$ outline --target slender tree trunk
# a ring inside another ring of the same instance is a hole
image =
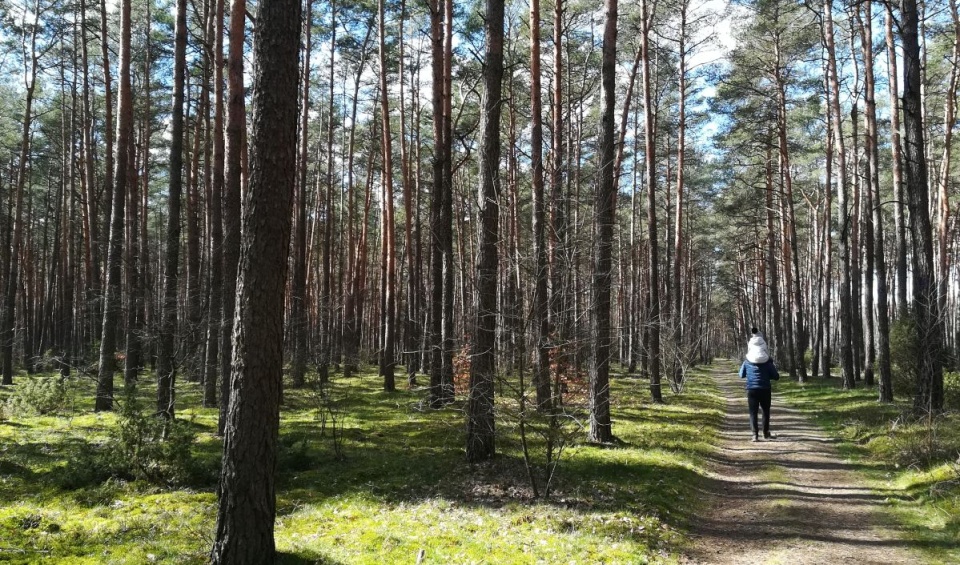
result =
[[[382,350],[380,357],[380,373],[385,391],[392,392],[396,389],[394,372],[395,368],[396,308],[395,219],[393,197],[393,168],[392,143],[389,108],[389,93],[387,89],[385,0],[379,0],[379,44],[381,104],[383,169],[382,174],[382,194],[383,214],[382,231],[385,277],[382,283],[384,290],[384,306],[381,316],[383,332]]]
[[[554,14],[554,66],[552,112],[551,171],[551,184],[550,253],[549,259],[550,275],[549,316],[553,335],[553,361],[555,365],[555,395],[560,401],[561,383],[565,376],[569,349],[566,320],[568,303],[564,280],[567,275],[568,263],[566,253],[567,224],[565,211],[566,201],[564,190],[566,171],[565,163],[564,130],[569,125],[564,122],[564,62],[563,58],[564,8],[563,0],[556,0]]]
[[[294,200],[293,253],[293,268],[291,284],[291,314],[290,327],[292,347],[291,378],[293,387],[299,388],[304,385],[307,351],[307,309],[306,290],[307,268],[307,168],[310,97],[312,2],[306,1],[304,11],[303,31],[305,39],[301,61],[302,69],[300,101],[299,134],[299,156],[296,194]]]
[[[609,375],[611,331],[610,316],[610,300],[612,277],[612,251],[616,213],[617,185],[614,175],[615,148],[614,144],[616,91],[616,55],[618,4],[617,0],[605,0],[604,7],[605,17],[601,66],[601,82],[603,98],[601,118],[599,165],[600,172],[595,201],[595,224],[594,235],[596,243],[592,290],[591,340],[590,385],[590,427],[588,436],[590,441],[605,443],[613,440],[610,410]]]
[[[915,351],[923,351],[918,357],[915,373],[916,389],[914,400],[914,411],[919,414],[927,414],[941,410],[943,406],[943,376],[940,356],[943,344],[937,294],[937,286],[934,275],[932,229],[929,218],[927,161],[925,155],[925,140],[921,93],[921,66],[918,33],[918,12],[916,0],[901,0],[901,29],[904,57],[904,113],[906,190],[909,201],[910,227],[913,243],[912,264],[913,312],[916,335]]]
[[[335,213],[333,202],[333,147],[334,125],[333,117],[334,105],[334,64],[337,22],[337,2],[331,2],[331,37],[330,72],[328,99],[328,119],[327,142],[326,185],[324,233],[322,256],[322,283],[321,292],[322,308],[321,325],[323,333],[320,337],[321,347],[319,375],[320,382],[326,382],[330,364],[334,361],[333,342],[334,312],[332,266],[332,251],[334,235]],[[358,73],[362,72],[366,55],[367,42],[365,39]],[[367,40],[371,32],[372,24],[367,31]],[[353,161],[352,147],[349,159]],[[351,146],[353,142],[353,128],[351,134]],[[355,119],[356,105],[354,105],[354,121]]]
[[[39,64],[36,46],[39,25],[35,24],[30,26],[29,69],[24,69],[27,79],[25,104],[22,123],[20,151],[15,183],[15,215],[12,219],[13,231],[8,261],[5,267],[5,284],[2,326],[2,339],[0,339],[0,364],[2,364],[2,385],[13,385],[13,352],[16,318],[15,314],[17,289],[20,282],[20,251],[23,235],[23,212],[24,200],[23,195],[28,173],[28,161],[30,156],[31,134],[33,115],[33,104]],[[112,389],[109,394],[112,400]]]
[[[236,296],[240,249],[240,221],[245,145],[245,114],[243,72],[243,39],[245,35],[244,22],[246,7],[246,0],[232,0],[229,33],[230,41],[228,54],[226,146],[225,183],[222,201],[223,229],[223,256],[222,309],[220,339],[221,388],[218,435],[223,435],[230,401],[233,349],[232,340],[236,303]],[[179,193],[182,162],[182,148],[178,158],[181,164],[175,169],[171,166],[171,187],[174,173],[178,176],[177,187]],[[182,123],[182,97],[178,111],[175,98],[174,125],[179,114]],[[176,260],[172,263],[168,260],[167,264],[173,267],[172,275],[176,276]],[[175,300],[176,279],[174,280],[171,298]],[[179,199],[176,211],[179,218]],[[178,155],[172,152],[171,160]],[[176,233],[179,239],[179,222]],[[175,135],[174,140],[181,139]]]
[[[420,368],[421,357],[418,347],[420,338],[419,315],[420,310],[419,267],[415,258],[414,222],[416,218],[415,205],[413,194],[413,180],[411,176],[410,156],[408,149],[404,83],[405,63],[404,48],[406,9],[406,0],[401,0],[400,5],[399,77],[400,89],[400,144],[401,170],[404,212],[404,245],[407,267],[407,287],[404,326],[404,353],[408,387],[416,386],[416,375]]]
[[[896,47],[894,37],[892,4],[886,3],[885,34],[887,50],[888,88],[890,96],[890,119],[894,212],[896,239],[896,306],[898,319],[906,316],[908,311],[907,288],[907,243],[905,211],[905,198],[903,190],[903,157],[902,153],[900,124],[901,106],[899,97]]]
[[[947,296],[949,289],[949,269],[951,264],[949,251],[950,223],[950,207],[949,196],[953,130],[957,122],[956,109],[956,101],[958,82],[960,78],[960,18],[955,0],[950,0],[949,4],[953,29],[953,42],[949,83],[945,94],[944,111],[944,144],[940,167],[940,177],[938,185],[937,210],[937,262],[935,270],[938,286],[939,311],[945,312]]]
[[[530,0],[530,13],[531,117],[531,161],[533,216],[532,220],[535,262],[534,284],[532,303],[532,342],[535,346],[533,368],[533,381],[536,392],[537,406],[540,410],[548,409],[551,404],[550,369],[550,332],[548,314],[548,280],[545,220],[542,112],[541,66],[541,29],[539,0]]]
[[[882,222],[879,171],[879,156],[876,114],[875,83],[872,23],[872,1],[868,0],[863,4],[864,16],[861,37],[864,59],[865,101],[865,144],[868,174],[867,182],[872,204],[869,209],[873,231],[873,247],[870,251],[873,257],[873,269],[868,278],[867,293],[873,293],[874,284],[876,287],[876,327],[875,336],[876,358],[879,371],[879,399],[884,402],[892,401],[889,331],[889,319],[887,295],[887,277],[883,227]],[[871,310],[867,315],[874,316]]]
[[[103,203],[106,212],[103,218],[104,224],[102,230],[99,230],[101,239],[99,246],[103,251],[108,249],[110,235],[112,198],[114,183],[114,132],[112,79],[110,72],[110,57],[109,32],[107,16],[107,5],[106,0],[100,0],[100,34],[101,54],[104,85],[104,112],[105,116],[103,132],[104,140],[104,158]],[[103,303],[95,314],[102,315]],[[101,256],[101,262],[110,260]]]
[[[500,139],[500,122],[502,103],[504,20],[504,0],[485,0],[485,50],[483,80],[483,112],[481,120],[480,185],[481,206],[480,215],[481,236],[477,274],[478,305],[471,349],[470,390],[467,409],[467,430],[466,453],[468,461],[475,462],[491,459],[495,452],[494,398],[496,371],[496,351],[497,291],[499,223],[500,169],[501,144]]]
[[[366,260],[365,243],[366,224],[364,219],[360,243],[355,243],[354,233],[355,213],[353,178],[353,170],[356,130],[356,121],[360,83],[367,56],[367,48],[372,34],[373,26],[371,21],[367,27],[366,37],[362,46],[360,60],[354,81],[347,160],[348,210],[347,214],[348,248],[349,253],[345,278],[347,282],[344,300],[343,333],[342,343],[344,362],[344,375],[349,376],[359,369],[359,358],[358,353],[360,337],[359,333],[362,310],[362,298],[359,293],[362,286],[358,282],[362,270],[360,262]],[[321,379],[324,379],[324,366],[320,365]],[[332,137],[328,137],[328,147],[332,147]],[[326,349],[321,349],[321,364]],[[328,174],[333,171],[328,167]]]
[[[121,15],[121,33],[120,44],[117,143],[115,182],[111,215],[107,283],[106,287],[95,410],[111,410],[113,402],[113,380],[116,367],[116,349],[121,320],[121,285],[126,195],[128,184],[131,176],[128,172],[131,160],[133,120],[133,102],[131,88],[131,0],[122,0],[120,5]]]
[[[654,14],[648,0],[641,0],[641,40],[643,76],[646,153],[645,160],[645,182],[647,190],[648,220],[649,308],[648,312],[650,385],[653,402],[662,402],[661,378],[660,317],[660,287],[658,234],[656,210],[656,169],[655,112],[654,107],[650,41]]]
[[[429,331],[431,335],[430,344],[430,399],[432,408],[442,407],[444,398],[442,376],[442,351],[443,273],[442,269],[443,255],[441,213],[444,185],[445,151],[443,115],[444,99],[444,53],[443,0],[435,0],[430,4],[432,71],[432,96],[434,151],[432,166],[431,235],[431,261],[430,273],[431,283]]]
[[[187,32],[186,23],[187,0],[177,0],[176,13],[174,53],[174,84],[172,118],[166,237],[166,249],[159,347],[157,363],[157,412],[168,420],[174,417],[176,362],[175,357],[175,343],[178,319],[177,305],[179,261],[181,202],[183,166],[184,102]]]
[[[853,323],[851,309],[850,242],[849,237],[850,223],[847,198],[849,193],[847,171],[845,143],[842,128],[842,114],[840,108],[840,100],[832,16],[832,0],[825,0],[823,7],[824,27],[824,35],[827,48],[831,111],[833,123],[831,127],[836,149],[838,182],[839,231],[841,252],[840,263],[840,288],[838,300],[840,333],[840,351],[841,371],[844,389],[854,388],[855,382],[852,342],[852,327]]]
[[[223,51],[224,19],[225,6],[223,0],[215,0],[214,59],[214,114],[213,137],[213,162],[211,196],[211,202],[207,205],[211,208],[210,297],[207,332],[206,363],[203,403],[205,407],[217,406],[217,388],[223,389],[222,380],[229,379],[229,373],[223,372],[219,357],[221,353],[219,343],[222,320],[223,288],[223,244],[224,240],[223,221],[223,209],[225,176],[224,137],[224,94],[223,71],[224,62]]]

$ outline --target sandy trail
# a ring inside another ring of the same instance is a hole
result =
[[[919,563],[923,560],[908,549],[897,526],[883,509],[885,498],[897,496],[896,492],[878,493],[865,487],[857,472],[858,465],[842,459],[831,444],[835,442],[821,431],[803,414],[780,403],[774,388],[771,431],[779,437],[771,441],[750,442],[749,418],[743,383],[733,370],[711,373],[726,400],[726,413],[720,432],[722,442],[720,451],[711,463],[711,482],[706,495],[710,498],[706,514],[694,520],[692,531],[695,543],[683,563],[712,564],[808,564],[853,563],[866,565]]]

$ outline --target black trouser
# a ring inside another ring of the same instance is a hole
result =
[[[757,419],[759,407],[763,409],[763,432],[764,436],[770,435],[770,429],[769,425],[770,421],[771,393],[771,389],[748,389],[747,392],[751,430],[754,435],[758,435],[758,424]]]

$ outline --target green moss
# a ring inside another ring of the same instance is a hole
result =
[[[570,426],[573,441],[564,451],[549,500],[532,500],[526,477],[516,423],[507,416],[498,423],[498,458],[492,463],[471,466],[463,460],[463,415],[459,403],[442,411],[424,408],[424,389],[385,394],[371,373],[350,379],[334,378],[326,408],[312,389],[286,389],[282,416],[276,537],[281,563],[367,563],[414,562],[422,550],[425,563],[495,562],[500,563],[569,562],[674,563],[685,542],[689,517],[700,507],[704,457],[714,450],[724,405],[709,379],[694,371],[684,395],[668,396],[666,404],[650,404],[646,382],[624,378],[612,381],[613,429],[619,441],[610,447],[584,444],[585,432]],[[188,489],[116,479],[99,479],[67,489],[62,479],[69,462],[106,443],[117,431],[116,414],[92,414],[92,383],[69,379],[64,393],[74,401],[55,414],[14,416],[0,424],[0,561],[19,563],[204,563],[211,545],[216,517],[216,498],[211,485]],[[216,435],[217,409],[198,408],[201,390],[193,383],[180,383],[178,416],[197,434],[192,453],[202,466],[218,467],[221,445]],[[342,425],[343,458],[334,449],[329,407]],[[138,391],[143,406],[151,406],[155,391],[146,378]],[[584,422],[583,407],[570,406],[573,416]],[[0,389],[0,402],[16,392]],[[508,407],[511,399],[500,398],[501,406]]]

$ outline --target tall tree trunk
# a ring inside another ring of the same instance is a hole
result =
[[[781,68],[779,63],[776,74],[778,114],[778,143],[780,174],[783,181],[783,193],[781,202],[782,220],[784,227],[784,267],[786,292],[792,294],[790,318],[789,323],[792,339],[789,345],[789,350],[792,354],[790,371],[801,383],[806,380],[806,367],[805,354],[807,343],[803,312],[803,307],[797,244],[797,238],[789,150],[787,139],[787,105],[785,80],[781,73]],[[782,63],[778,46],[777,58]]]
[[[499,223],[500,169],[501,144],[500,139],[500,123],[502,99],[504,21],[504,0],[485,0],[485,50],[483,79],[484,85],[482,102],[480,168],[480,197],[481,201],[480,220],[481,233],[477,279],[478,305],[471,349],[470,389],[467,410],[467,429],[466,452],[468,461],[475,462],[491,459],[495,451],[494,397],[496,373],[496,351],[497,291]]]
[[[300,99],[298,174],[294,204],[293,241],[293,268],[291,284],[290,328],[292,348],[291,373],[292,386],[298,388],[304,385],[305,380],[307,349],[307,306],[306,294],[307,272],[307,196],[308,140],[310,97],[312,9],[312,2],[306,0],[304,11],[303,33],[305,38],[301,61],[302,69]]]
[[[832,0],[825,0],[823,6],[824,36],[827,49],[830,90],[830,101],[833,124],[831,128],[835,143],[837,162],[837,172],[839,176],[838,191],[838,213],[841,254],[840,261],[840,287],[838,299],[840,334],[840,356],[843,387],[849,389],[854,388],[855,382],[852,342],[852,324],[850,281],[850,241],[849,237],[850,223],[847,199],[849,193],[847,171],[845,143],[842,128],[842,114],[840,108],[840,100],[832,14]]]
[[[253,115],[249,189],[246,194],[242,223],[242,246],[237,297],[238,308],[234,338],[232,389],[236,392],[230,402],[224,442],[216,536],[211,556],[213,563],[247,564],[267,563],[275,561],[274,523],[276,517],[275,478],[283,357],[283,305],[288,261],[292,197],[296,181],[298,56],[300,37],[301,0],[264,0],[259,4],[254,52]]]
[[[530,21],[531,118],[531,162],[533,213],[532,223],[534,244],[535,266],[531,328],[534,347],[533,379],[538,409],[550,408],[551,400],[550,373],[550,344],[548,310],[548,281],[545,219],[542,113],[541,67],[541,50],[540,45],[541,29],[539,0],[530,0]]]
[[[904,113],[906,190],[909,201],[910,227],[913,243],[912,263],[913,301],[913,314],[916,333],[915,351],[922,352],[918,357],[914,376],[916,384],[913,409],[917,414],[926,414],[941,410],[943,406],[943,378],[941,361],[942,337],[937,286],[934,275],[932,231],[929,214],[928,180],[921,92],[921,66],[918,33],[918,12],[916,0],[901,0],[901,29],[904,57]]]
[[[863,5],[864,15],[861,35],[864,61],[865,93],[865,140],[868,169],[868,181],[872,204],[870,211],[872,216],[874,272],[870,274],[867,292],[873,292],[874,283],[876,286],[876,345],[879,374],[879,399],[883,402],[893,401],[889,335],[889,319],[887,289],[887,277],[879,175],[879,159],[875,91],[875,76],[873,63],[872,0],[866,0]]]
[[[903,180],[903,160],[900,125],[901,109],[898,86],[897,56],[893,28],[893,9],[891,3],[886,3],[885,28],[885,35],[887,50],[888,87],[890,98],[890,119],[894,212],[896,239],[895,247],[896,267],[896,306],[898,319],[906,316],[908,312],[907,287],[907,224],[905,216],[905,202]]]
[[[445,29],[443,53],[443,78],[444,86],[442,123],[444,149],[442,189],[442,196],[440,212],[440,238],[443,260],[443,279],[441,391],[443,403],[451,403],[454,399],[454,382],[453,353],[455,340],[454,333],[454,269],[453,236],[453,163],[452,159],[453,143],[452,92],[453,62],[453,22],[454,0],[444,0],[444,25]]]
[[[331,38],[330,69],[328,100],[327,159],[325,181],[326,187],[324,232],[322,255],[322,281],[321,290],[322,312],[320,324],[323,332],[320,337],[321,347],[319,374],[320,382],[326,382],[330,364],[334,361],[333,344],[334,312],[332,266],[332,252],[334,233],[335,213],[333,205],[333,147],[334,125],[333,117],[334,107],[334,69],[337,20],[337,4],[331,1]],[[372,27],[372,25],[367,28],[367,38],[364,42],[358,78],[363,68],[366,57],[366,49]],[[351,125],[351,147],[353,143],[354,126]],[[355,119],[356,105],[354,101],[352,124]],[[349,159],[352,163],[352,147]]]
[[[103,204],[106,211],[103,218],[103,229],[99,230],[101,238],[100,245],[100,250],[107,250],[110,238],[112,197],[114,185],[114,132],[112,79],[110,72],[110,55],[109,33],[106,0],[100,0],[100,34],[101,54],[104,85],[104,111],[105,117],[103,134],[104,138],[104,157]],[[109,262],[109,258],[101,256],[101,261]],[[102,314],[103,303],[97,313]]]
[[[442,351],[443,273],[442,269],[443,255],[441,213],[444,185],[444,166],[447,159],[443,118],[444,98],[444,51],[443,0],[434,0],[430,4],[432,72],[432,97],[434,152],[432,164],[431,237],[430,251],[431,255],[430,277],[431,283],[429,326],[430,340],[430,400],[432,408],[442,407],[444,397],[442,384]]]
[[[382,199],[383,211],[382,234],[385,276],[382,282],[384,293],[384,306],[381,316],[383,335],[379,374],[383,379],[384,391],[391,392],[396,389],[394,372],[395,368],[396,308],[395,222],[393,195],[392,143],[389,108],[389,93],[387,89],[385,0],[379,0],[379,37],[380,89],[382,148],[383,165],[382,176]]]
[[[949,290],[949,269],[951,264],[949,251],[950,211],[949,195],[953,129],[957,123],[956,108],[956,101],[958,82],[960,78],[960,18],[955,0],[950,0],[949,4],[953,29],[953,41],[950,77],[945,97],[944,108],[944,146],[941,160],[937,202],[937,262],[935,270],[938,288],[939,311],[945,312],[947,295]]]
[[[20,282],[20,250],[23,233],[23,210],[24,200],[23,195],[28,173],[28,161],[30,156],[31,132],[33,116],[33,106],[39,63],[36,45],[39,25],[35,22],[30,28],[29,69],[24,69],[27,82],[24,112],[22,122],[20,151],[15,183],[15,215],[12,219],[13,232],[7,264],[4,268],[5,274],[4,281],[6,285],[4,292],[0,346],[0,364],[2,364],[2,385],[13,385],[13,352],[16,319],[15,314],[17,289]],[[112,399],[112,389],[110,393]]]
[[[81,58],[83,71],[83,159],[84,211],[83,215],[85,254],[85,279],[87,283],[85,297],[87,305],[93,305],[99,300],[101,287],[100,226],[98,221],[99,211],[96,184],[93,134],[94,120],[91,104],[90,72],[87,33],[87,25],[81,25]],[[80,0],[80,15],[85,20],[87,10],[86,1]],[[92,321],[95,316],[87,316]],[[94,312],[99,311],[94,307]]]
[[[590,382],[590,418],[589,441],[607,443],[613,440],[610,412],[609,376],[611,335],[610,312],[610,299],[612,279],[612,251],[618,190],[614,172],[615,149],[616,55],[618,4],[617,0],[604,0],[605,17],[601,65],[601,82],[603,98],[601,113],[599,180],[596,190],[594,236],[596,242],[592,290],[591,341],[591,359],[589,364]]]
[[[413,182],[408,148],[404,82],[405,64],[404,46],[406,11],[406,1],[401,0],[400,5],[399,77],[400,109],[400,145],[401,171],[404,212],[404,245],[407,267],[406,294],[404,326],[404,353],[408,386],[412,387],[416,385],[416,375],[420,368],[421,357],[418,347],[420,338],[419,315],[420,310],[419,269],[416,254],[413,225],[416,218],[416,209],[413,193]]]
[[[550,278],[549,315],[553,333],[555,376],[556,389],[554,394],[559,398],[561,389],[560,384],[565,375],[568,358],[568,326],[566,322],[568,302],[564,279],[567,275],[568,260],[566,256],[567,222],[566,215],[565,178],[567,173],[565,165],[564,129],[569,125],[564,122],[564,62],[563,58],[564,8],[563,0],[556,0],[554,14],[554,65],[552,110],[551,173],[550,186],[551,184],[550,253],[549,260]]]
[[[107,281],[105,298],[95,410],[111,410],[113,402],[113,380],[116,367],[116,349],[121,320],[121,296],[125,206],[127,188],[131,176],[128,172],[131,162],[133,119],[133,102],[131,88],[131,0],[121,0],[121,17],[120,57],[119,62],[118,120],[113,199],[111,215]]]
[[[231,393],[232,355],[232,340],[236,303],[236,295],[240,250],[240,221],[245,145],[245,114],[243,72],[243,40],[230,40],[227,64],[228,73],[225,182],[222,203],[223,225],[223,256],[222,309],[220,339],[221,388],[218,434],[223,436]],[[230,18],[229,37],[239,39],[245,36],[244,21],[246,10],[246,0],[232,0]],[[178,194],[182,162],[182,148],[179,157],[180,167],[170,169],[178,175]],[[182,129],[182,89],[179,112],[175,103],[174,120],[180,115]],[[175,280],[171,297],[175,300]],[[176,262],[166,264],[174,266],[174,277]],[[179,239],[179,223],[176,234]],[[176,211],[179,216],[179,203]],[[172,152],[172,158],[177,155]],[[174,140],[180,139],[175,135]]]
[[[347,160],[347,216],[346,227],[348,231],[348,258],[345,278],[347,282],[344,303],[342,347],[344,360],[344,375],[349,376],[359,369],[359,358],[358,353],[360,337],[359,333],[362,308],[361,285],[356,282],[361,278],[362,269],[360,263],[366,259],[365,239],[361,238],[357,244],[354,235],[355,213],[355,200],[353,182],[353,169],[356,134],[356,119],[359,100],[359,89],[373,27],[372,19],[367,26],[366,36],[361,48],[360,62],[356,71],[351,106],[351,114]],[[321,355],[320,379],[324,379],[324,357],[327,347],[322,344]],[[365,237],[366,230],[366,205],[362,232]],[[332,168],[328,168],[328,181],[332,181]],[[332,137],[328,137],[328,147],[332,147]]]
[[[671,361],[673,386],[678,387],[682,378],[683,364],[684,330],[683,326],[681,269],[683,261],[683,221],[686,143],[687,46],[687,20],[690,0],[684,0],[679,7],[680,13],[679,60],[678,81],[677,166],[676,193],[673,248],[674,252],[674,259],[672,276],[670,281],[672,322],[671,333],[674,350]]]
[[[175,343],[178,322],[177,297],[179,286],[179,261],[181,202],[183,168],[184,100],[186,65],[187,22],[186,18],[187,0],[177,0],[176,11],[174,54],[174,85],[171,124],[171,139],[166,237],[166,247],[159,347],[157,363],[157,412],[169,420],[174,416],[174,393],[176,372]]]
[[[641,40],[643,77],[646,152],[645,159],[645,182],[647,190],[648,219],[647,226],[648,230],[649,308],[648,312],[650,388],[653,401],[657,403],[662,402],[661,377],[660,318],[660,287],[658,234],[656,210],[656,162],[655,117],[651,60],[650,38],[652,31],[655,5],[651,8],[649,0],[641,0]]]
[[[215,0],[214,59],[214,114],[213,137],[213,174],[211,192],[211,202],[207,204],[211,209],[210,285],[206,350],[206,365],[204,387],[204,407],[217,407],[217,388],[223,388],[222,380],[229,379],[229,373],[223,372],[220,362],[220,328],[223,322],[222,315],[223,293],[223,244],[224,240],[223,221],[223,211],[225,172],[224,167],[224,95],[223,72],[224,61],[223,52],[224,18],[225,7],[224,0]]]

